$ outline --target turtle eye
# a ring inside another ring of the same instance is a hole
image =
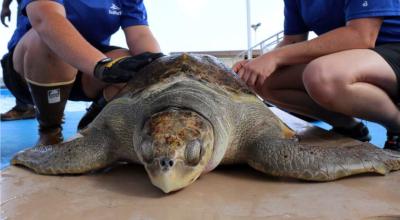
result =
[[[200,141],[196,139],[196,140],[189,142],[186,147],[185,151],[185,155],[186,161],[189,165],[193,166],[196,165],[200,162],[202,146],[200,145],[202,145]]]
[[[152,138],[148,137],[144,139],[141,144],[141,149],[143,160],[147,163],[151,163],[153,160],[153,142]]]

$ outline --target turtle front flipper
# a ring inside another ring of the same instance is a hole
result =
[[[248,155],[248,164],[254,168],[265,173],[275,176],[289,177],[294,178],[313,181],[330,181],[352,175],[364,173],[374,173],[385,174],[395,170],[400,170],[400,153],[379,149],[365,143],[360,143],[355,145],[337,148],[332,147],[310,146],[299,144],[297,141],[284,139],[280,140],[268,140],[266,138],[251,146],[249,150]]]
[[[105,135],[98,135],[102,132],[98,130],[96,135],[91,135],[83,136],[79,134],[76,138],[59,144],[44,146],[39,146],[24,150],[16,154],[13,158],[11,162],[14,165],[21,165],[27,167],[40,174],[52,175],[61,174],[79,174],[102,168],[110,164],[116,160],[116,158],[110,150],[110,146],[109,141],[106,140]]]

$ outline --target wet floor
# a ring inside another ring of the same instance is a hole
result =
[[[1,219],[55,219],[59,220],[70,219],[161,219],[165,220],[174,219],[189,219],[193,220],[214,219],[276,219],[313,220],[327,219],[396,220],[400,220],[400,172],[394,172],[385,176],[375,175],[360,175],[331,182],[317,183],[270,177],[243,165],[219,167],[215,170],[202,176],[187,188],[170,194],[165,194],[157,188],[152,185],[142,165],[122,164],[106,171],[89,174],[73,176],[45,176],[35,174],[28,170],[14,166],[6,168],[1,171]],[[289,125],[306,134],[317,135],[323,131],[305,126],[303,122],[292,117]],[[330,135],[321,135],[324,140],[341,144],[354,144],[352,139],[329,139]]]
[[[325,183],[313,183],[294,180],[269,177],[246,166],[229,166],[221,167],[203,176],[190,186],[177,192],[166,195],[151,184],[142,166],[123,164],[99,173],[74,176],[49,176],[37,175],[30,171],[19,167],[7,167],[2,170],[0,179],[1,193],[0,219],[55,219],[59,220],[70,219],[161,219],[165,220],[174,219],[283,219],[335,219],[400,220],[400,172],[394,172],[385,176],[375,175],[361,175]],[[5,142],[20,144],[21,149],[35,142],[37,136],[31,132],[36,127],[36,122],[33,120],[22,122],[1,123],[1,136],[2,152],[12,155],[16,149],[15,147],[3,148]],[[313,128],[305,122],[274,109],[293,128],[300,132],[311,133],[319,135],[322,130]],[[66,136],[73,135],[76,124],[83,112],[66,113]],[[327,140],[330,144],[347,143],[352,140],[337,139]],[[8,158],[4,164],[7,166]]]
[[[189,187],[177,192],[166,195],[156,188],[152,186],[142,166],[136,165],[124,165],[103,173],[92,175],[56,177],[36,175],[26,170],[14,167],[5,169],[2,173],[1,190],[1,215],[3,219],[55,219],[59,220],[82,219],[161,219],[165,220],[174,219],[189,219],[193,220],[214,219],[308,219],[339,219],[343,220],[366,219],[383,219],[395,216],[400,217],[400,173],[393,173],[387,176],[364,175],[327,183],[308,183],[291,180],[268,177],[245,166],[222,167],[202,177]]]

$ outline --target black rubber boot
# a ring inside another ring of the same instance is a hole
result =
[[[72,87],[73,83],[66,84],[53,86],[54,85],[39,85],[35,83],[29,82],[28,84],[34,103],[36,107],[36,116],[39,123],[39,139],[35,146],[42,145],[50,145],[59,143],[63,141],[62,129],[61,125],[63,121],[63,114],[68,97]]]
[[[388,149],[400,152],[400,133],[397,133],[387,132],[387,139],[384,146],[384,149]]]
[[[107,103],[107,102],[102,94],[101,96],[94,101],[92,103],[86,110],[86,112],[79,122],[77,127],[78,131],[83,129],[87,127],[97,116],[106,105]]]
[[[358,123],[358,124],[353,127],[350,128],[334,127],[331,131],[341,134],[341,135],[349,137],[363,142],[369,142],[371,139],[368,128],[361,122]]]

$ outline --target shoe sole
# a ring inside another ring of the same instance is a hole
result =
[[[33,119],[36,117],[34,116],[27,116],[29,117],[14,118],[6,119],[8,118],[1,118],[0,121],[9,121],[22,120],[29,119]]]

